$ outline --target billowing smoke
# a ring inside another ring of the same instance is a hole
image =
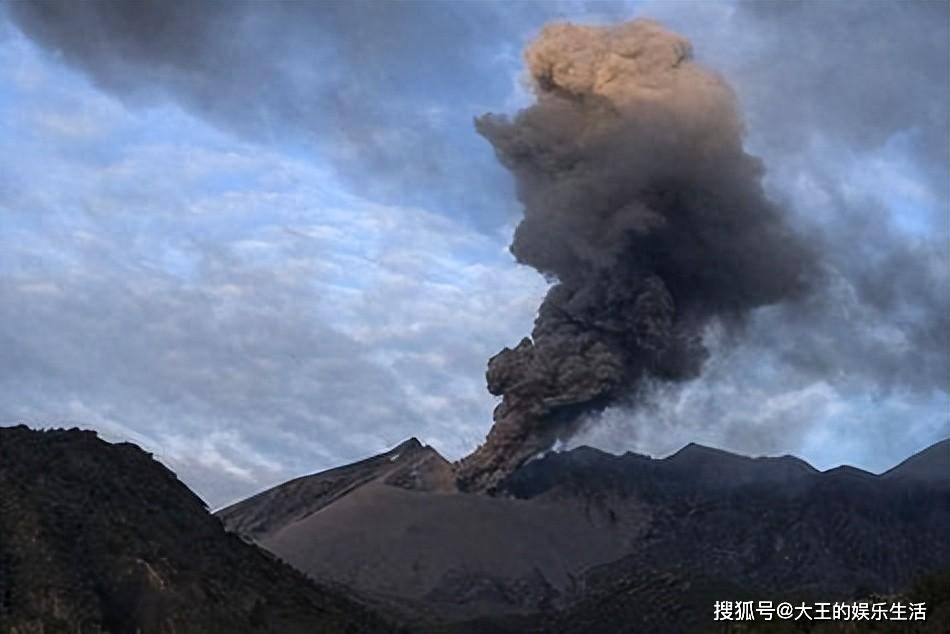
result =
[[[556,281],[540,307],[531,336],[491,358],[487,370],[488,390],[501,397],[487,441],[459,465],[459,484],[467,490],[491,490],[501,478],[528,459],[575,432],[583,415],[634,395],[646,378],[681,381],[698,377],[707,354],[701,341],[704,329],[713,319],[737,330],[751,309],[799,297],[808,287],[816,269],[810,247],[787,227],[780,210],[762,193],[762,164],[743,150],[743,127],[733,92],[720,77],[692,61],[690,42],[648,20],[606,27],[550,24],[527,50],[526,59],[535,84],[536,103],[511,118],[489,114],[476,120],[477,129],[494,147],[500,161],[514,174],[525,214],[510,248],[515,257]]]

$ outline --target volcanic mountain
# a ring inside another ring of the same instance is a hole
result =
[[[950,622],[950,544],[950,485],[945,478],[950,444],[942,441],[880,476],[847,467],[820,472],[794,457],[749,458],[694,444],[663,460],[630,453],[619,456],[584,447],[531,460],[500,483],[495,496],[458,491],[455,466],[415,439],[367,460],[291,481],[213,514],[175,475],[134,444],[102,442],[93,432],[76,430],[34,431],[22,426],[0,429],[0,632],[20,634],[63,632],[127,634],[383,632],[725,632],[710,617],[715,600],[831,601],[883,595],[928,603],[928,620],[908,632],[944,632]]]
[[[7,634],[45,634],[60,632],[127,634],[247,633],[302,634],[352,632],[387,632],[395,629],[338,590],[318,586],[290,567],[222,529],[220,521],[208,513],[204,503],[162,465],[132,443],[107,444],[90,431],[62,430],[39,432],[20,426],[0,429],[0,632]]]
[[[610,631],[689,631],[709,625],[712,602],[723,597],[844,599],[905,589],[919,577],[950,566],[950,498],[948,441],[940,442],[880,476],[846,466],[823,472],[792,456],[750,458],[692,443],[664,460],[630,453],[618,456],[587,447],[547,455],[526,464],[500,483],[495,495],[459,493],[453,485],[452,466],[433,450],[412,439],[385,453],[351,465],[294,480],[217,512],[226,526],[267,549],[316,580],[350,585],[386,609],[400,611],[414,626],[481,631],[593,631],[589,619],[611,621]]]

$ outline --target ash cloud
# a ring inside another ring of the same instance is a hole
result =
[[[818,275],[815,251],[786,224],[782,211],[765,197],[761,183],[763,165],[743,150],[743,129],[734,94],[723,79],[693,61],[690,42],[651,21],[637,20],[616,26],[596,27],[557,24],[546,27],[525,54],[535,85],[537,102],[511,119],[489,114],[477,120],[477,129],[493,145],[501,162],[514,174],[525,215],[510,247],[517,260],[556,280],[540,308],[531,337],[491,358],[487,375],[490,392],[503,397],[486,442],[460,465],[460,483],[472,490],[490,490],[498,480],[532,456],[573,433],[582,417],[632,395],[646,379],[681,381],[698,377],[708,353],[701,343],[704,328],[714,320],[738,332],[752,309],[802,298]]]
[[[789,157],[809,148],[811,141],[833,139],[859,156],[891,143],[896,135],[902,137],[920,180],[946,200],[950,187],[946,168],[950,155],[950,121],[945,110],[950,93],[950,57],[947,53],[950,36],[950,3],[913,0],[906,2],[878,2],[871,0],[835,3],[819,3],[796,0],[785,2],[762,2],[739,0],[725,35],[733,46],[717,43],[730,77],[737,75],[756,86],[747,86],[749,120],[763,144]]]
[[[829,467],[846,462],[877,470],[948,436],[950,385],[950,211],[950,138],[946,105],[950,100],[950,4],[930,2],[856,2],[845,3],[785,2],[763,3],[652,2],[642,10],[692,39],[699,55],[727,76],[740,98],[748,126],[747,146],[767,163],[766,191],[789,211],[791,221],[822,254],[823,279],[805,301],[754,311],[741,339],[720,351],[715,347],[700,382],[665,386],[650,398],[657,407],[608,412],[611,424],[585,430],[573,440],[616,451],[630,450],[663,455],[687,441],[697,441],[745,453],[792,452]]]

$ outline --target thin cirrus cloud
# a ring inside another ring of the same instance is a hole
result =
[[[94,90],[80,78],[45,61],[23,40],[12,42],[21,65],[5,65],[10,79],[4,100],[5,121],[16,121],[2,154],[5,232],[0,287],[3,358],[10,371],[0,382],[0,420],[38,425],[91,425],[112,439],[134,440],[161,457],[214,506],[293,476],[366,456],[415,434],[456,458],[477,441],[492,404],[480,377],[485,356],[532,320],[532,298],[543,291],[543,280],[511,268],[502,237],[474,232],[447,217],[416,208],[381,205],[343,191],[325,169],[234,140],[171,106],[139,113]],[[156,133],[156,127],[180,132],[175,138]],[[503,275],[512,282],[503,286],[494,283]]]
[[[692,439],[752,453],[797,452],[826,467],[843,461],[880,469],[950,432],[946,397],[950,372],[950,226],[947,200],[948,7],[945,3],[442,3],[130,4],[19,3],[3,5],[11,20],[0,20],[0,273],[0,354],[8,371],[0,380],[0,421],[91,425],[114,439],[133,439],[159,455],[215,506],[295,475],[352,460],[416,434],[453,458],[471,450],[487,431],[492,403],[483,386],[484,360],[528,330],[545,281],[513,265],[504,248],[519,214],[510,181],[471,126],[472,116],[524,104],[520,49],[544,22],[557,17],[601,22],[641,15],[653,16],[693,40],[698,59],[726,75],[745,111],[749,148],[765,160],[767,191],[824,254],[825,284],[801,305],[772,307],[752,315],[740,346],[715,346],[722,332],[706,333],[714,353],[702,379],[676,389],[659,385],[644,407],[608,411],[575,442],[663,454]]]

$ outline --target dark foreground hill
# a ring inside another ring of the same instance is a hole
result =
[[[450,466],[435,452],[413,440],[369,460],[292,481],[218,512],[226,525],[267,548],[315,579],[344,583],[405,614],[416,628],[443,631],[673,632],[713,630],[712,609],[715,600],[757,599],[830,601],[905,591],[918,579],[950,566],[950,488],[944,476],[950,467],[950,443],[939,443],[880,477],[848,466],[821,473],[796,457],[750,458],[693,444],[662,461],[629,453],[619,457],[586,447],[549,455],[526,465],[502,482],[497,496],[460,494],[447,485]]]
[[[391,631],[390,627],[366,609],[333,590],[317,586],[295,570],[223,529],[219,520],[208,513],[205,506],[174,474],[134,445],[104,443],[92,432],[75,430],[38,432],[22,427],[0,428],[0,631],[4,634],[127,634],[250,633],[299,634]]]

